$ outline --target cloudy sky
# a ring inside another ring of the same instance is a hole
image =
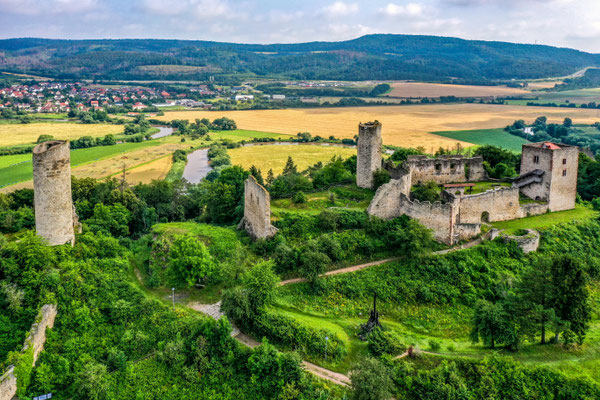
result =
[[[372,0],[368,1],[304,0],[0,0],[0,37],[93,38],[172,38],[259,43],[346,40],[370,33],[394,33],[440,35],[476,39],[545,44],[573,48],[600,53],[600,0]]]

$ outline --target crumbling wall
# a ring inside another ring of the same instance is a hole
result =
[[[455,229],[454,236],[458,241],[464,240],[468,240],[480,234],[481,232],[481,224],[478,223],[474,224],[459,224],[461,223],[455,225]]]
[[[55,319],[57,312],[57,306],[52,304],[47,304],[42,307],[39,312],[22,349],[21,354],[32,347],[33,349],[33,365],[35,365],[39,355],[43,350],[46,340],[46,329],[53,328]],[[17,389],[17,380],[14,371],[14,366],[11,364],[0,378],[0,400],[10,400],[16,395]]]
[[[376,120],[375,122],[359,123],[359,131],[357,147],[357,186],[364,188],[373,188],[373,173],[382,167],[382,147],[381,124]]]
[[[37,234],[44,238],[51,246],[69,243],[74,244],[74,232],[73,205],[71,191],[71,181],[70,150],[68,141],[49,141],[37,145],[33,150],[33,166],[34,200],[36,230]]]
[[[521,214],[520,218],[531,216],[545,214],[548,210],[548,204],[540,203],[529,203],[531,204],[526,204],[521,206]]]
[[[423,155],[410,155],[404,163],[404,167],[410,171],[412,176],[412,185],[433,181],[439,184],[470,181],[482,181],[485,177],[485,172],[483,166],[483,158],[479,156],[471,158],[465,158],[461,156],[445,156],[433,159]]]
[[[452,244],[454,231],[455,217],[456,211],[453,203],[442,204],[441,202],[421,202],[417,200],[411,201],[406,194],[400,192],[405,189],[407,184],[401,180],[392,180],[387,184],[383,185],[377,190],[376,194],[367,211],[369,215],[376,216],[383,219],[390,219],[405,215],[417,220],[432,231],[435,239],[448,244]]]
[[[378,188],[367,210],[367,214],[376,216],[382,219],[391,219],[400,216],[401,200],[401,194],[409,195],[410,191],[410,176],[406,175],[401,179],[394,179]]]
[[[512,187],[501,187],[477,194],[460,196],[459,200],[458,222],[462,224],[475,224],[483,222],[489,222],[509,220],[519,218],[523,215],[522,214],[519,202],[519,189]]]
[[[244,228],[253,240],[271,237],[275,235],[277,231],[275,227],[271,225],[270,200],[270,195],[266,189],[258,183],[252,175],[245,181],[244,196],[244,216],[238,227],[240,229]]]

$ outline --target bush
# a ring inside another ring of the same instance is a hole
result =
[[[433,352],[439,352],[441,348],[441,345],[439,341],[431,339],[430,341],[429,339],[429,349]]]
[[[307,198],[305,194],[301,191],[300,191],[296,193],[293,198],[292,201],[294,204],[304,204],[307,202]]]
[[[400,349],[400,346],[396,339],[389,331],[385,331],[384,329],[379,327],[374,329],[367,337],[367,347],[370,353],[375,356],[380,356],[384,354],[390,354],[392,355],[398,353]]]
[[[373,174],[373,190],[375,190],[384,184],[388,183],[391,179],[388,171],[384,169],[377,169]]]

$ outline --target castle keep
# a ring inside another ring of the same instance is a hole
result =
[[[245,229],[252,238],[254,240],[272,237],[277,233],[277,228],[271,225],[270,216],[270,195],[266,189],[258,183],[251,174],[245,182],[244,193],[244,216],[237,229]]]
[[[432,231],[436,240],[451,245],[461,240],[469,239],[481,233],[481,227],[483,223],[516,219],[547,212],[571,209],[575,206],[578,159],[579,152],[577,147],[546,142],[523,145],[520,176],[512,181],[512,186],[498,186],[481,193],[467,194],[464,189],[475,184],[459,182],[476,182],[486,180],[482,157],[466,158],[458,155],[435,158],[424,156],[410,156],[399,167],[388,161],[382,166],[390,173],[391,181],[379,187],[367,210],[368,214],[387,219],[405,215],[418,220]],[[411,199],[410,195],[412,186],[430,181],[446,186],[441,194],[442,201],[431,203]],[[534,201],[521,204],[522,196]],[[358,151],[360,160],[360,152],[365,150],[359,146]]]
[[[34,200],[36,230],[37,234],[45,239],[51,246],[69,243],[74,244],[74,209],[72,200],[71,189],[70,149],[68,141],[49,141],[37,145],[33,150],[33,166]]]
[[[359,123],[359,131],[357,147],[358,148],[357,161],[357,186],[364,188],[373,188],[373,173],[382,167],[382,148],[381,123],[376,122]]]

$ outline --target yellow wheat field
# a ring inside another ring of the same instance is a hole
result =
[[[531,93],[527,90],[516,88],[510,88],[506,86],[483,86],[463,85],[443,84],[416,82],[396,82],[391,84],[392,90],[388,95],[393,97],[412,98],[438,98],[442,96],[471,97],[508,96],[523,95]]]
[[[215,112],[205,111],[181,111],[167,112],[160,118],[164,120],[206,118],[213,119],[224,116],[234,119],[240,129],[244,129],[289,134],[305,131],[324,137],[351,138],[358,133],[358,122],[378,120],[383,124],[383,142],[387,144],[409,147],[423,146],[427,149],[431,148],[455,146],[458,141],[432,134],[429,132],[493,128],[503,127],[517,119],[523,119],[531,122],[540,115],[546,115],[551,122],[561,122],[566,117],[571,117],[575,123],[592,123],[600,120],[600,110],[472,104],[428,105],[363,107],[266,110],[230,111]],[[463,142],[462,145],[471,145]]]
[[[0,124],[0,146],[7,146],[30,143],[35,143],[38,137],[43,134],[52,135],[55,139],[68,140],[78,139],[83,136],[90,136],[95,137],[104,136],[108,134],[115,134],[122,133],[124,129],[123,126],[107,124],[93,124],[63,123],[58,122],[54,123],[41,123],[19,124]]]
[[[154,180],[161,180],[166,177],[172,165],[172,156],[167,156],[137,167],[134,167],[126,172],[126,180],[128,184],[133,185],[140,183],[148,183]]]
[[[356,154],[356,149],[352,148],[335,147],[314,145],[262,145],[258,146],[242,147],[228,150],[231,160],[232,165],[240,165],[246,169],[248,169],[253,165],[262,171],[263,177],[266,177],[269,170],[271,168],[276,176],[282,172],[289,156],[291,156],[299,171],[302,171],[320,161],[325,162],[338,155],[345,159]]]

